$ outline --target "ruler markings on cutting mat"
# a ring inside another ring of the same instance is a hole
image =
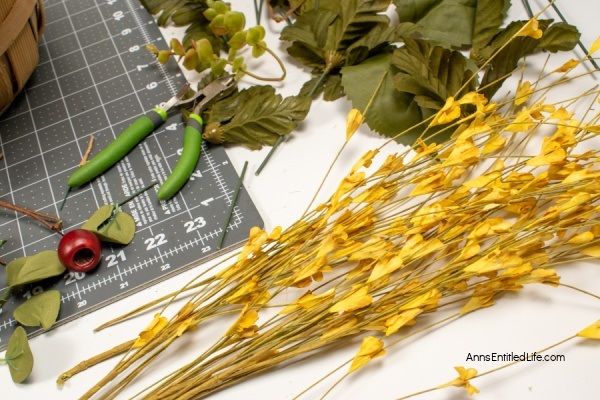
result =
[[[168,99],[186,82],[175,63],[158,64],[145,48],[146,43],[155,43],[160,49],[167,46],[152,18],[136,0],[46,0],[45,5],[47,24],[44,36],[40,42],[40,62],[26,88],[0,120],[0,150],[5,156],[0,161],[0,198],[34,210],[56,215],[66,188],[66,181],[79,162],[91,134],[96,136],[94,153],[108,144],[136,118]],[[136,220],[137,232],[130,246],[104,246],[102,264],[89,274],[67,272],[64,276],[16,289],[0,313],[0,349],[4,348],[17,323],[11,316],[14,309],[26,299],[42,290],[56,289],[61,292],[61,310],[57,324],[62,324],[199,264],[218,255],[216,247],[238,177],[222,147],[203,144],[201,159],[192,179],[172,201],[160,204],[153,190],[141,195],[123,207]],[[177,161],[185,127],[178,112],[172,112],[165,124],[147,138],[119,163],[89,185],[73,190],[60,216],[67,229],[79,227],[99,206],[119,201],[154,180],[164,180]],[[0,250],[0,256],[7,261],[57,247],[59,237],[28,217],[5,210],[0,213],[0,239],[9,240]],[[262,226],[263,222],[247,192],[242,189],[226,236],[224,251],[243,242],[252,226]],[[0,274],[0,292],[6,287],[6,274]],[[28,329],[32,336],[41,333],[41,329]]]

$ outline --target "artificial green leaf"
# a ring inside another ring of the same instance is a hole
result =
[[[546,50],[551,52],[564,51],[571,51],[577,44],[581,35],[576,27],[562,22],[558,22],[549,26],[540,40],[539,49]]]
[[[287,10],[293,9],[296,15],[302,15],[303,13],[311,11],[315,9],[316,2],[320,0],[269,0],[269,5],[273,8],[279,8],[283,14],[289,11]],[[321,2],[319,2],[319,8],[322,8]],[[327,1],[324,2],[327,3]]]
[[[60,275],[65,272],[65,268],[59,261],[57,252],[53,250],[45,250],[34,255],[18,258],[9,263],[6,268],[7,282],[9,287],[13,287],[39,281],[48,278]]]
[[[390,43],[394,43],[400,41],[402,37],[407,37],[417,31],[418,26],[412,23],[402,23],[396,26],[392,27],[385,23],[381,23],[376,25],[364,36],[353,43],[347,48],[346,55],[345,65],[356,65],[375,53],[383,52]]]
[[[478,0],[476,3],[476,13],[473,34],[471,57],[475,59],[479,58],[477,55],[481,49],[488,45],[491,40],[498,32],[506,15],[507,11],[510,6],[510,0]]]
[[[23,325],[33,327],[41,326],[44,330],[48,330],[56,321],[60,309],[61,299],[60,291],[54,290],[49,290],[33,296],[17,307],[13,312],[13,316],[16,321]]]
[[[229,122],[237,114],[239,109],[247,102],[252,101],[251,95],[258,96],[267,94],[270,90],[268,86],[255,86],[256,88],[251,92],[248,90],[244,90],[233,93],[230,95],[213,103],[202,115],[207,124],[216,123],[223,124]]]
[[[30,374],[33,368],[34,361],[25,330],[20,326],[18,326],[10,338],[7,346],[7,350],[5,356],[5,360],[8,364],[12,380],[16,383],[22,383]]]
[[[171,21],[179,26],[187,25],[193,21],[197,21],[200,17],[204,19],[202,12],[208,8],[204,0],[140,0],[141,3],[151,14],[155,15],[160,13],[157,23],[161,26],[166,26]]]
[[[280,38],[282,40],[294,42],[287,50],[290,55],[306,65],[310,67],[317,67],[324,68],[326,55],[324,49],[327,39],[329,27],[337,17],[337,13],[327,10],[322,10],[318,11],[310,11],[297,18],[295,23],[285,27],[282,31]]]
[[[477,0],[393,0],[399,17],[400,22],[412,22],[420,25],[419,32],[426,38],[435,41],[449,44],[453,46],[461,46],[471,44],[473,37]]]
[[[382,83],[374,98],[371,106],[364,116],[369,127],[384,136],[393,137],[403,132],[396,140],[404,144],[412,144],[422,131],[413,127],[423,119],[423,114],[417,103],[413,101],[414,96],[412,94],[400,92],[394,88],[393,76],[399,71],[391,64],[392,55],[388,53],[374,56],[357,65],[342,68],[342,84],[348,97],[352,102],[353,107],[363,112],[380,83]]]
[[[135,234],[136,227],[135,222],[132,216],[124,212],[117,210],[114,205],[104,205],[94,212],[90,218],[83,224],[81,228],[87,230],[96,234],[101,241],[126,245],[132,241]]]
[[[414,100],[423,108],[438,110],[443,107],[448,97],[453,96],[457,98],[468,92],[476,89],[476,81],[473,77],[474,73],[468,67],[467,59],[459,52],[432,45],[426,41],[406,38],[404,47],[395,50],[392,59],[392,64],[398,68],[399,73],[394,76],[394,85],[398,90],[415,95]]]
[[[288,49],[289,54],[307,66],[329,72],[345,65],[352,65],[360,62],[376,52],[386,47],[389,43],[397,41],[399,37],[411,31],[412,25],[403,24],[390,29],[390,19],[384,14],[392,0],[342,0],[328,2],[320,5],[318,11],[308,11],[299,16],[295,23],[285,28],[282,32],[281,39],[294,42]]]
[[[299,95],[304,96],[319,96],[322,92],[324,101],[334,101],[344,96],[343,88],[341,82],[341,75],[336,73],[326,74],[319,84],[320,76],[315,76],[304,84],[301,89]]]
[[[240,103],[239,108],[233,118],[227,123],[217,128],[221,131],[219,140],[223,143],[231,142],[241,144],[252,149],[258,149],[265,145],[273,145],[280,136],[288,134],[296,127],[297,123],[305,118],[310,108],[311,98],[304,96],[292,96],[285,98],[275,93],[275,89],[270,86],[255,86],[240,92],[240,96],[247,96],[248,100]],[[215,138],[208,136],[213,128],[207,127],[203,138],[210,141]]]
[[[338,17],[333,22],[329,30],[326,45],[327,50],[343,53],[353,43],[366,35],[376,26],[384,23],[387,27],[390,23],[389,18],[384,14],[387,10],[391,2],[390,0],[340,0],[338,3]]]

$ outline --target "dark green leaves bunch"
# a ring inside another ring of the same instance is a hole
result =
[[[486,97],[491,98],[506,79],[517,67],[521,58],[540,50],[555,51],[572,50],[579,38],[579,32],[571,25],[544,20],[538,22],[544,33],[543,38],[520,37],[507,42],[527,21],[515,21],[502,28],[511,1],[503,0],[321,0],[318,10],[302,11],[293,24],[282,30],[281,39],[292,42],[287,53],[312,69],[314,78],[307,82],[302,92],[307,94],[324,93],[325,100],[335,100],[345,94],[359,110],[364,110],[369,100],[379,87],[365,119],[369,126],[383,135],[393,137],[403,132],[398,140],[406,144],[412,144],[425,128],[425,124],[413,126],[440,110],[449,96],[457,96],[479,88]],[[400,23],[394,27],[385,13],[393,3]],[[470,58],[465,57],[459,50],[470,49]],[[480,66],[485,66],[480,74],[475,75]]]

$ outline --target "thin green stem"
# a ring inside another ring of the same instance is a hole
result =
[[[136,197],[142,194],[159,183],[158,181],[153,181],[153,182],[134,193],[123,200],[116,205],[119,207],[121,207]]]
[[[242,172],[238,180],[236,187],[227,215],[220,237],[217,247],[217,249],[221,249],[226,233],[227,229],[233,213],[236,202],[238,196],[243,183],[243,181],[248,164],[247,160],[244,164]]]
[[[63,209],[67,199],[69,195],[72,188],[69,186],[66,191],[63,199],[59,208],[59,211],[63,211],[61,210]]]
[[[548,1],[563,23],[568,24],[567,20],[557,6],[554,0],[548,0]],[[589,55],[589,52],[585,46],[581,41],[582,40],[578,40],[578,45],[582,51],[583,51],[586,56]],[[600,71],[600,67],[593,58],[589,57],[587,57],[592,64],[596,70]]]
[[[309,97],[312,97],[315,93],[316,91],[322,83],[328,74],[329,73],[328,71],[324,71],[319,78],[309,93]]]
[[[528,0],[522,0],[522,2],[524,6],[528,16],[530,19],[534,17],[534,14]]]
[[[262,162],[257,170],[256,170],[255,174],[257,177],[266,165],[275,151],[279,146],[285,139],[285,135],[281,135],[276,142],[272,147]]]

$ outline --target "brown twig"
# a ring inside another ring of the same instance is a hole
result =
[[[90,135],[88,145],[84,154],[79,164],[79,166],[83,166],[86,163],[89,156],[92,150],[93,145],[95,138],[95,136],[94,135]]]
[[[12,210],[26,215],[36,220],[41,223],[48,228],[60,234],[61,234],[62,224],[62,220],[56,217],[42,213],[20,206],[1,200],[0,201],[0,207]]]

